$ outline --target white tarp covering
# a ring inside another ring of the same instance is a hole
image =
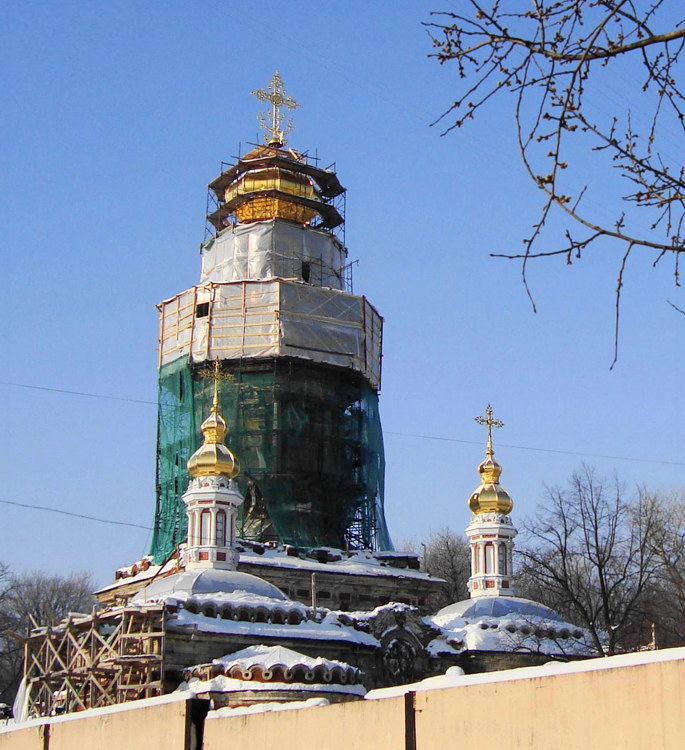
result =
[[[190,353],[193,360],[257,358],[277,356],[291,356],[318,362],[352,368],[364,374],[375,388],[380,387],[382,338],[382,318],[365,298],[330,289],[274,279],[266,281],[246,281],[198,286],[160,304],[160,365],[164,365]]]
[[[302,280],[315,286],[339,289],[343,288],[342,275],[346,257],[346,250],[338,240],[329,233],[279,220],[272,220],[229,227],[203,245],[201,251],[202,258],[201,285],[209,282],[222,283],[250,279],[290,278]]]

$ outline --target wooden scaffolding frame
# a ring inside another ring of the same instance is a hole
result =
[[[55,627],[35,629],[28,638],[25,647],[25,681],[27,692],[27,716],[32,717],[49,716],[116,704],[164,694],[164,640],[166,632],[167,613],[163,603],[131,607],[118,607],[90,615],[72,615]]]

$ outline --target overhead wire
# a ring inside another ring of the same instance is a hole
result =
[[[588,451],[577,451],[500,443],[501,447],[512,449],[593,458],[641,463],[659,464],[671,466],[685,466],[685,462],[671,461],[667,460],[592,453]],[[148,405],[157,405],[155,401],[79,391],[5,381],[0,381],[1,385],[92,398],[127,402]],[[419,439],[468,444],[479,445],[483,442],[453,437],[395,431],[383,429],[384,435],[389,435]]]
[[[54,513],[67,516],[113,525],[137,528],[148,531],[151,531],[150,527],[130,522],[103,518],[74,512],[50,506],[38,505],[0,499],[0,504]]]

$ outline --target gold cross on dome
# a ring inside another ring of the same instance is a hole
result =
[[[486,408],[486,417],[480,416],[473,418],[477,423],[483,425],[487,425],[488,429],[488,449],[492,450],[492,427],[499,428],[504,426],[503,422],[493,418],[493,411],[491,406],[489,403]]]
[[[218,359],[214,361],[213,366],[208,365],[203,369],[198,371],[198,375],[204,378],[211,377],[214,382],[213,404],[212,409],[218,409],[219,403],[218,394],[219,396],[219,381],[230,381],[234,380],[234,376],[230,373],[223,373],[221,369],[221,364]]]
[[[271,112],[258,112],[259,123],[265,132],[264,137],[267,144],[271,146],[285,146],[286,136],[292,131],[293,125],[291,118],[285,125],[285,129],[281,129],[286,116],[280,109],[284,107],[289,110],[293,110],[301,106],[294,99],[286,95],[280,73],[277,69],[266,88],[250,92],[261,101],[271,103]]]

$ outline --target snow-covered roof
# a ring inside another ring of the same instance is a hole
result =
[[[194,678],[206,681],[222,675],[237,680],[281,685],[294,683],[309,684],[335,684],[340,685],[355,684],[361,681],[361,674],[359,669],[344,662],[322,658],[311,657],[281,646],[270,646],[258,644],[214,660],[209,664],[201,664],[189,668],[184,672],[187,680]]]
[[[250,549],[240,550],[239,563],[276,567],[281,568],[306,570],[310,572],[328,572],[347,575],[420,579],[434,581],[442,580],[422,571],[408,568],[395,568],[374,557],[374,554],[366,550],[353,551],[348,554],[337,550],[342,555],[342,559],[325,563],[307,558],[302,558],[286,554],[282,549],[278,548],[273,549],[265,548],[262,555]],[[389,556],[383,552],[384,557],[391,559],[397,555]]]
[[[484,617],[495,617],[510,616],[533,617],[559,622],[564,622],[563,618],[547,606],[528,599],[510,596],[481,596],[460,601],[447,606],[440,610],[433,618],[438,622],[455,616],[469,620]]]
[[[275,586],[258,577],[243,572],[207,568],[190,570],[155,580],[136,594],[131,603],[135,603],[165,599],[169,597],[186,598],[196,595],[211,595],[215,598],[223,594],[233,595],[240,592],[276,601],[287,601],[286,595]]]
[[[329,612],[321,622],[309,619],[303,620],[297,624],[251,621],[239,621],[217,617],[209,617],[191,612],[185,609],[180,609],[168,619],[168,627],[190,627],[202,632],[232,635],[246,635],[267,640],[274,638],[291,638],[307,640],[337,641],[371,647],[380,647],[377,639],[370,635],[340,622],[336,613]]]
[[[525,599],[515,597],[493,596],[469,599],[447,606],[431,617],[424,617],[424,623],[440,630],[442,634],[431,641],[426,649],[430,655],[459,654],[466,651],[523,652],[563,656],[589,656],[595,653],[589,634],[583,629],[564,621],[562,617],[544,605]]]
[[[330,701],[326,698],[320,697],[310,698],[304,701],[274,702],[262,702],[246,706],[241,706],[233,708],[225,707],[212,710],[207,715],[206,719],[212,719],[226,717],[232,717],[258,713],[278,711],[295,710],[306,708],[324,707],[330,705]]]
[[[322,657],[312,657],[282,646],[269,646],[261,644],[246,648],[234,653],[213,660],[213,663],[228,666],[236,666],[245,669],[257,664],[270,669],[277,665],[289,668],[296,666],[303,666],[310,670],[320,667],[329,670],[336,668],[348,669],[349,665],[344,662],[326,659]]]
[[[313,692],[325,694],[330,693],[344,694],[362,697],[366,695],[366,689],[360,684],[293,683],[285,683],[263,682],[255,680],[241,680],[220,675],[208,680],[201,680],[193,677],[186,683],[182,683],[178,690],[189,690],[198,695],[206,695],[210,693],[226,693],[276,691],[285,695],[295,693],[309,693]]]

